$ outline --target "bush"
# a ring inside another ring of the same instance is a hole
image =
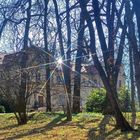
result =
[[[10,113],[13,112],[10,106],[6,100],[2,99],[0,99],[0,106],[4,106],[5,110],[6,113]]]
[[[86,106],[86,111],[89,112],[102,112],[105,110],[103,110],[106,106],[107,105],[106,102],[106,90],[103,88],[99,89],[95,88],[97,89],[93,89],[87,99]],[[119,91],[118,93],[118,97],[119,103],[121,110],[122,111],[126,112],[127,111],[131,111],[130,102],[130,92],[126,87],[122,87]]]
[[[86,106],[86,111],[89,112],[94,112],[92,111],[97,112],[102,112],[104,107],[105,107],[105,102],[106,94],[106,90],[102,88],[99,89],[95,88],[97,89],[93,89],[87,99]]]
[[[131,111],[130,102],[130,92],[126,87],[122,87],[122,89],[121,87],[118,93],[119,103],[119,104],[122,111],[126,112]]]
[[[4,106],[0,105],[0,113],[5,113],[5,109]]]

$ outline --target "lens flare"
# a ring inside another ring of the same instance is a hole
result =
[[[62,58],[60,58],[57,60],[58,64],[62,64],[63,62]]]

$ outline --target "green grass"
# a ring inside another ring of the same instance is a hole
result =
[[[82,113],[75,115],[73,115],[73,121],[71,122],[66,122],[66,117],[61,112],[59,113],[46,113],[41,112],[37,113],[31,113],[29,119],[28,124],[22,126],[18,126],[14,115],[12,114],[0,114],[0,140],[14,140],[18,139],[25,140],[140,140],[140,113],[137,113],[137,122],[135,127],[139,130],[136,132],[123,133],[119,130],[116,130],[114,127],[115,123],[113,118],[108,117],[104,117],[103,115],[96,113]],[[130,120],[130,118],[128,114],[127,115],[128,120]]]

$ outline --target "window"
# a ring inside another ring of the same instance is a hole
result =
[[[62,106],[66,105],[66,98],[64,94],[60,94],[59,97],[59,105]]]
[[[43,96],[38,96],[38,101],[39,107],[43,107],[44,105],[44,101]]]

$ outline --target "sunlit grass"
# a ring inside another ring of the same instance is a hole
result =
[[[22,126],[18,126],[14,115],[12,114],[0,114],[0,140],[9,140],[9,139],[13,140],[17,139],[28,140],[45,140],[97,140],[105,140],[103,139],[110,140],[136,140],[140,139],[140,128],[139,130],[140,124],[140,113],[137,113],[137,123],[136,127],[138,128],[138,132],[135,132],[123,133],[119,130],[116,130],[114,126],[115,123],[113,119],[108,117],[106,119],[102,114],[94,113],[82,113],[73,115],[73,121],[71,122],[66,122],[66,118],[64,114],[60,112],[56,113],[49,113],[39,112],[37,113],[32,113],[28,115],[30,119],[27,124]]]

